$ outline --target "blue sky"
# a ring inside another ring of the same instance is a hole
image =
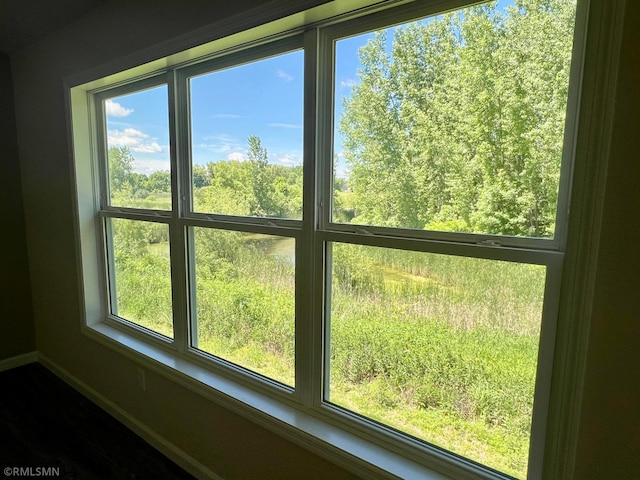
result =
[[[200,76],[191,79],[192,148],[193,161],[198,164],[227,159],[246,159],[247,138],[251,135],[258,135],[269,152],[269,162],[287,165],[302,165],[303,107],[303,52],[300,50],[244,65]]]
[[[247,138],[251,135],[259,135],[272,163],[290,166],[302,164],[303,132],[303,51],[299,50],[263,60],[195,77],[190,80],[191,100],[192,158],[195,165],[229,159],[247,160]],[[106,104],[108,140],[109,146],[129,146],[135,159],[134,170],[148,175],[154,171],[169,169],[169,147],[167,93],[166,85],[108,100]],[[336,88],[337,96],[348,95],[357,80],[357,50],[371,35],[343,41],[349,48],[338,57]],[[336,105],[341,111],[341,100]]]
[[[303,51],[299,50],[243,65],[191,78],[192,161],[197,165],[229,159],[247,160],[247,136],[258,135],[268,152],[270,163],[290,166],[302,164],[303,82]],[[128,146],[134,154],[134,171],[147,174],[160,170],[169,171],[169,144],[167,98],[167,86],[163,86],[106,101],[108,146]],[[341,116],[342,96],[348,96],[358,81],[357,70],[359,65],[357,52],[373,35],[365,34],[339,41],[337,54],[335,87],[336,95],[336,120]],[[339,160],[337,171],[339,176],[345,176],[345,168],[340,135],[336,131],[334,151]],[[509,0],[501,0],[498,9],[513,3]]]

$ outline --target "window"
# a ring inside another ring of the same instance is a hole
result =
[[[84,275],[102,280],[84,293],[95,308],[87,325],[99,332],[112,327],[147,353],[151,347],[197,366],[295,411],[429,468],[477,478],[541,478],[539,459],[543,449],[566,235],[573,148],[565,132],[575,117],[570,80],[576,12],[575,0],[539,2],[490,2],[441,12],[426,2],[387,9],[243,44],[171,66],[76,87],[76,92],[88,92],[88,114],[74,106],[75,141],[82,144],[77,124],[91,125],[91,162],[76,157],[76,175],[92,180],[79,189],[79,214],[100,219],[81,229]]]
[[[324,190],[331,203],[321,220],[320,234],[324,240],[326,298],[325,313],[327,344],[324,401],[518,478],[527,476],[538,355],[552,355],[540,347],[542,325],[553,322],[558,293],[548,286],[560,273],[557,262],[562,254],[563,212],[567,191],[560,188],[563,165],[563,140],[576,2],[561,1],[516,7],[508,2],[494,2],[388,26],[384,19],[340,24],[328,29],[325,41],[332,44],[334,68],[323,106],[333,113],[331,163]]]

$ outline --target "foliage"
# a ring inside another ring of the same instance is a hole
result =
[[[194,230],[196,263],[197,330],[199,348],[290,385],[294,385],[294,343],[295,289],[293,264],[279,260],[267,253],[273,237],[199,228]],[[265,371],[266,357],[274,367]],[[248,349],[254,353],[250,356],[246,355]]]
[[[125,189],[129,186],[132,172],[132,168],[134,159],[128,147],[124,146],[125,147],[111,147],[108,151],[108,159],[109,181],[112,194]]]
[[[267,171],[268,163],[267,159],[268,155],[266,148],[262,147],[260,139],[256,136],[251,135],[248,139],[249,148],[247,153],[251,167],[250,171],[252,182],[253,198],[250,205],[249,214],[255,216],[269,216],[274,211],[273,198],[274,191],[273,184],[268,177]]]
[[[488,233],[552,237],[554,229],[575,8],[575,0],[518,0],[504,12],[496,11],[491,3],[444,15],[428,22],[415,22],[396,29],[388,52],[386,32],[378,32],[359,52],[360,61],[359,82],[345,100],[340,129],[344,136],[344,153],[350,168],[349,187],[354,192],[357,215],[353,222],[416,228],[446,227],[446,222],[454,222],[456,229]]]
[[[163,224],[122,219],[110,219],[113,242],[115,286],[117,313],[121,317],[169,337],[173,337],[173,316],[171,300],[171,284],[168,242],[168,227]],[[155,249],[150,247],[156,246],[160,247]]]
[[[194,203],[196,211],[236,215],[250,215],[281,218],[302,218],[302,166],[290,167],[268,163],[268,151],[262,145],[259,137],[251,136],[248,139],[248,161],[226,160],[211,162],[206,165],[193,165],[192,177],[194,190]],[[153,209],[171,209],[171,176],[169,171],[157,171],[149,175],[133,172],[134,157],[127,147],[110,147],[109,152],[109,173],[112,205]]]
[[[513,475],[524,476],[526,469],[541,312],[546,268],[539,266],[336,243],[331,249],[332,265],[330,334],[330,398],[332,402]]]
[[[207,171],[205,167],[201,165],[193,165],[193,172],[192,170],[194,188],[198,189],[206,186],[210,185],[210,180]]]
[[[334,243],[330,328],[330,401],[514,475],[525,474],[545,271],[545,267]],[[237,232],[194,227],[197,348],[289,385],[294,385],[294,340],[295,292],[294,267],[290,257],[273,254],[275,244],[289,239]],[[119,307],[121,316],[171,337],[171,304],[168,247],[166,240],[156,243],[155,223],[117,219],[114,233]]]
[[[168,193],[171,191],[171,180],[169,172],[165,171],[157,171],[153,172],[143,184],[143,186],[147,191],[155,193],[163,192]]]
[[[108,165],[111,200],[112,205],[132,207],[171,209],[171,180],[169,171],[161,171],[153,172],[150,176],[132,171],[135,158],[127,146],[121,147],[110,147],[108,151]]]

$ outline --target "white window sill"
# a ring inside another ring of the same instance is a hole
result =
[[[99,323],[82,329],[86,335],[151,370],[199,394],[338,465],[353,473],[369,479],[388,479],[393,478],[435,480],[450,480],[451,478],[392,452],[308,413],[225,378],[195,363],[178,357],[160,348],[105,323]]]

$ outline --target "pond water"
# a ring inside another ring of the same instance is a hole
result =
[[[252,235],[251,240],[259,249],[264,251],[268,255],[276,257],[282,261],[295,265],[295,239],[288,237],[276,237],[268,235]]]
[[[289,262],[293,265],[295,265],[295,238],[281,237],[272,242],[272,243],[267,250],[267,254],[275,256],[280,258]]]

